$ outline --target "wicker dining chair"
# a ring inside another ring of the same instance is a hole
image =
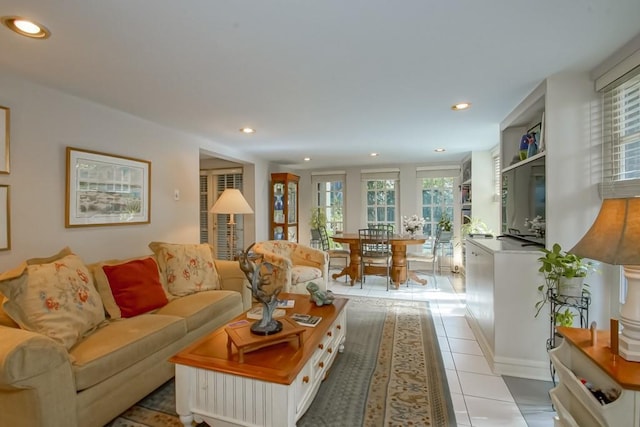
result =
[[[365,278],[365,271],[367,266],[371,266],[386,267],[386,289],[389,290],[390,272],[392,256],[391,247],[391,233],[388,229],[368,228],[359,230],[360,263],[361,289]]]

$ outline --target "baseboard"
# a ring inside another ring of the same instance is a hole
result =
[[[485,356],[493,373],[497,375],[504,375],[536,380],[551,381],[550,365],[538,361],[507,358],[495,355],[492,348],[487,341],[482,333],[479,324],[467,308],[465,316],[479,345]]]

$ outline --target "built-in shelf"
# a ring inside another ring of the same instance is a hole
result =
[[[533,161],[539,158],[546,156],[546,152],[542,152],[534,155],[524,160],[520,161],[519,162],[508,166],[502,169],[503,173]]]

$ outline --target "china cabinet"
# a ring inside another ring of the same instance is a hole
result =
[[[272,240],[288,240],[294,242],[298,242],[298,196],[299,176],[289,173],[271,173],[270,200],[271,205],[270,210],[270,235]]]

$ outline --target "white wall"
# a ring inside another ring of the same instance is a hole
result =
[[[599,171],[592,170],[591,161],[592,150],[599,142],[599,136],[592,130],[598,128],[600,119],[598,114],[600,102],[592,81],[588,73],[562,73],[550,76],[547,80],[545,123],[548,133],[552,138],[547,145],[546,168],[547,202],[547,248],[557,241],[566,250],[570,250],[591,226],[599,210],[601,203],[597,190]],[[616,313],[610,313],[610,303],[612,283],[605,280],[609,275],[610,266],[601,265],[602,274],[593,274],[588,278],[592,299],[590,310],[590,318],[597,321],[600,328],[607,329],[609,316]]]
[[[11,174],[0,176],[0,184],[10,184],[11,250],[0,252],[0,272],[15,266],[26,258],[48,256],[67,245],[87,262],[108,258],[122,258],[150,253],[147,244],[153,240],[194,243],[199,241],[199,149],[246,162],[253,160],[211,141],[170,129],[154,123],[32,83],[19,77],[3,72],[0,76],[0,105],[11,108],[11,144],[10,148]],[[141,225],[65,228],[65,177],[66,165],[65,150],[67,146],[142,159],[151,161],[151,224]],[[250,195],[250,202],[258,212],[266,212],[267,185]],[[253,182],[264,183],[266,170],[265,164],[250,167],[248,186],[253,189]],[[259,213],[254,233],[264,239],[267,220]],[[180,189],[180,201],[174,201],[173,195],[174,189]]]

